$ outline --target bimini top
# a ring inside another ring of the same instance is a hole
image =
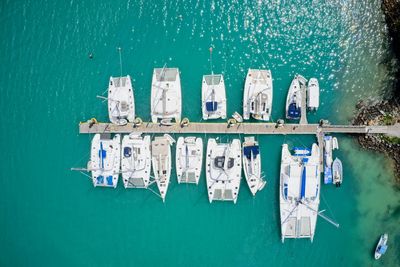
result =
[[[253,158],[256,158],[259,153],[259,146],[253,145],[255,146],[246,146],[243,148],[243,152],[245,156],[249,159],[251,159],[251,154],[253,154]]]
[[[291,118],[297,119],[295,118],[300,118],[301,112],[301,108],[297,106],[295,102],[293,102],[289,104],[288,112],[288,116]]]
[[[218,106],[218,102],[214,101],[208,101],[210,102],[206,102],[206,108],[207,112],[212,112],[216,111]]]

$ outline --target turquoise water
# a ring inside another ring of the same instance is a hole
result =
[[[223,72],[227,86],[228,114],[241,109],[242,89],[247,67],[272,69],[274,84],[273,120],[282,119],[287,89],[295,72],[319,78],[321,89],[321,106],[318,112],[309,116],[311,123],[325,117],[335,123],[347,123],[353,114],[356,101],[361,98],[379,99],[385,86],[392,79],[389,68],[381,63],[387,57],[387,36],[379,1],[306,1],[130,1],[20,1],[0,2],[0,63],[1,112],[0,247],[0,266],[7,266],[231,266],[322,266],[397,266],[400,262],[398,245],[399,195],[393,186],[393,174],[388,160],[381,155],[361,150],[353,138],[338,135],[341,150],[336,154],[344,163],[344,183],[340,190],[328,185],[322,188],[320,209],[341,224],[339,230],[319,218],[313,244],[306,240],[287,240],[283,245],[280,241],[278,189],[280,150],[283,142],[293,145],[311,145],[315,140],[313,136],[260,136],[263,169],[269,185],[253,199],[243,180],[237,204],[225,203],[208,203],[204,175],[199,186],[177,185],[174,172],[165,204],[148,190],[124,190],[121,182],[117,189],[93,188],[91,181],[81,174],[70,171],[70,167],[85,166],[88,157],[91,136],[78,134],[78,122],[94,117],[103,121],[107,119],[106,105],[94,97],[104,92],[110,75],[119,75],[119,59],[116,47],[122,46],[123,73],[131,75],[134,80],[137,115],[146,120],[150,119],[150,88],[152,69],[167,64],[181,69],[183,104],[183,115],[194,121],[201,119],[200,100],[201,76],[209,71],[208,48],[213,45],[214,72]],[[390,237],[388,253],[377,263],[371,258],[375,244],[381,232],[388,232]],[[220,136],[225,141],[236,136]],[[90,52],[95,56],[91,61],[87,56]]]

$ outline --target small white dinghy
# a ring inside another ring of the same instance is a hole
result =
[[[104,187],[111,187],[115,188],[117,186],[119,174],[120,164],[120,135],[116,134],[113,138],[108,134],[95,134],[92,140],[91,147],[91,154],[90,161],[88,164],[88,168],[92,173],[92,182],[95,187],[99,186]]]
[[[243,165],[245,177],[250,190],[254,197],[258,191],[260,191],[263,189],[266,183],[261,176],[261,162],[259,145],[253,136],[251,137],[245,137],[243,144]]]
[[[156,123],[160,120],[163,124],[167,123],[171,123],[173,119],[175,122],[179,122],[181,118],[181,86],[179,68],[168,68],[164,67],[162,68],[155,68],[153,72],[151,94],[151,112],[152,122]]]
[[[129,122],[133,122],[135,118],[135,110],[133,89],[130,76],[121,77],[110,77],[109,85],[108,90],[108,109],[109,117],[110,121],[114,124],[120,125],[124,125]]]
[[[307,105],[309,110],[316,111],[319,107],[319,96],[320,92],[318,80],[315,78],[310,78],[309,82],[308,80],[307,95]]]
[[[150,136],[147,135],[143,137],[140,134],[132,133],[129,135],[125,135],[122,140],[121,159],[121,170],[124,186],[126,188],[147,188],[149,184],[150,180],[151,157],[150,144]]]
[[[340,187],[342,183],[343,179],[343,176],[342,163],[340,159],[336,158],[333,162],[332,166],[333,172],[333,184],[337,185],[336,186],[336,187]]]
[[[152,149],[151,154],[152,152],[152,164],[154,176],[157,185],[163,202],[165,202],[165,199],[170,179],[171,169],[171,150],[170,146],[172,145],[171,139],[174,140],[167,133],[163,136],[159,136],[154,138],[151,145]]]
[[[242,162],[241,159],[241,146],[239,138],[232,140],[232,143],[217,143],[215,138],[208,139],[206,161],[206,179],[209,201],[211,204],[214,200],[223,201],[232,201],[236,203],[238,196],[240,186]]]
[[[374,256],[377,261],[381,256],[385,254],[388,247],[387,244],[388,238],[388,234],[386,233],[382,235],[381,235],[380,239],[375,250]]]
[[[204,75],[202,81],[202,112],[204,120],[211,119],[226,119],[226,96],[224,79],[222,74],[213,74],[209,75]]]
[[[177,141],[176,150],[176,167],[177,177],[178,183],[193,183],[198,184],[201,172],[202,167],[203,149],[203,142],[201,138],[191,137],[179,137]]]
[[[246,77],[244,89],[243,102],[243,118],[246,120],[250,119],[250,115],[255,119],[265,121],[269,121],[272,109],[273,91],[272,86],[272,75],[270,70],[253,69],[249,69]]]

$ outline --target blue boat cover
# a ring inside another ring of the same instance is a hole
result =
[[[289,104],[288,111],[288,112],[287,116],[292,119],[299,119],[301,114],[301,108],[296,106],[296,103],[292,102],[294,103]]]
[[[107,152],[106,154],[106,150],[103,149],[103,146],[101,141],[100,143],[99,158],[101,158],[101,168],[104,168],[104,158],[106,158]]]
[[[107,179],[107,185],[112,186],[113,184],[113,178],[110,174],[110,176],[107,176],[106,181]]]
[[[209,112],[213,112],[217,110],[218,102],[214,101],[208,101],[210,102],[206,102],[206,110]]]
[[[132,151],[130,147],[124,147],[124,157],[130,157],[132,153],[130,152]]]
[[[327,166],[325,166],[324,171],[324,182],[325,184],[329,184],[332,183],[332,168]]]
[[[97,182],[97,184],[103,184],[104,182],[104,177],[101,175],[96,178]]]
[[[256,157],[259,153],[259,146],[246,146],[245,148],[244,146],[244,151],[243,151],[245,156],[247,157],[245,158],[251,159],[251,151],[253,154],[253,158],[257,158]]]
[[[309,148],[295,147],[293,149],[295,155],[298,156],[307,156],[311,154],[311,150]]]
[[[378,248],[378,253],[383,254],[386,252],[387,248],[387,246],[385,245],[383,245]]]
[[[303,199],[305,197],[306,181],[306,169],[307,168],[303,167],[302,175],[301,190],[300,199]]]
[[[288,195],[288,186],[285,182],[284,184],[283,192],[284,194],[284,198],[287,199]]]

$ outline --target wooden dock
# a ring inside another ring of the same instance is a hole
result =
[[[279,126],[275,123],[240,123],[230,126],[226,123],[198,122],[189,123],[185,128],[178,124],[167,126],[148,122],[144,122],[139,126],[135,127],[132,123],[122,126],[115,125],[110,123],[96,123],[92,125],[89,122],[79,123],[79,133],[83,134],[98,133],[130,133],[134,132],[141,133],[158,133],[193,134],[197,133],[200,134],[204,133],[211,134],[253,134],[257,135],[270,134],[316,134],[320,132],[324,134],[329,133],[365,134],[386,134],[400,137],[400,124],[389,126],[364,126],[342,125],[327,125],[321,126],[318,124],[286,124]]]

